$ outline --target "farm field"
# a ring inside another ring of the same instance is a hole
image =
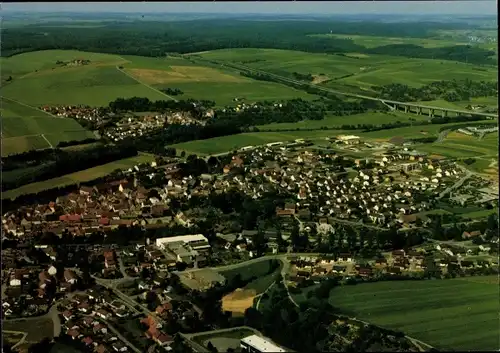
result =
[[[497,276],[483,276],[429,281],[400,281],[369,283],[352,286],[346,286],[335,289],[331,292],[329,301],[333,306],[341,308],[347,313],[359,319],[390,328],[401,330],[413,337],[435,346],[439,349],[469,350],[492,350],[497,349],[500,332],[498,325],[498,288],[499,284]]]
[[[117,169],[127,169],[132,167],[137,164],[149,162],[154,160],[153,155],[143,154],[138,155],[138,156],[120,160],[105,164],[99,166],[69,174],[57,178],[49,179],[44,181],[28,184],[16,189],[10,190],[2,193],[2,199],[12,199],[23,194],[36,193],[48,189],[60,187],[77,183],[90,181],[104,176],[112,172]]]
[[[55,117],[40,110],[19,103],[8,99],[2,99],[2,156],[23,152],[34,149],[40,149],[54,147],[61,141],[82,140],[88,138],[95,138],[94,134],[84,128],[73,119]]]
[[[491,163],[490,159],[498,155],[498,132],[486,135],[481,141],[476,137],[463,134],[456,132],[450,132],[442,142],[438,142],[426,145],[419,146],[418,148],[424,151],[437,153],[447,157],[472,157],[487,156],[491,158],[477,164],[476,169],[483,167],[488,170],[488,167]]]
[[[337,34],[313,34],[311,37],[339,39],[350,39],[356,44],[369,48],[371,48],[388,45],[403,44],[408,44],[421,46],[427,48],[432,48],[459,45],[465,45],[469,43],[463,41],[439,39],[423,38],[382,37],[376,36],[351,35]]]
[[[128,98],[136,96],[147,97],[152,100],[166,99],[164,95],[148,87],[141,84],[118,70],[115,65],[101,66],[89,64],[84,66],[70,67],[63,67],[47,71],[35,73],[19,79],[4,87],[3,93],[6,97],[18,100],[34,106],[49,105],[78,105],[105,106],[117,98]]]
[[[447,108],[461,110],[466,110],[467,105],[484,105],[490,108],[498,107],[498,97],[475,97],[477,98],[472,98],[468,101],[450,102],[443,100],[422,101],[416,102],[422,105],[429,106]]]
[[[370,91],[373,85],[379,86],[394,83],[405,84],[414,87],[418,87],[434,81],[456,79],[462,80],[466,79],[491,81],[496,79],[498,70],[494,68],[478,67],[463,63],[426,59],[417,59],[378,55],[346,56],[300,52],[296,51],[268,49],[222,49],[199,54],[200,57],[213,60],[240,63],[253,68],[288,76],[294,72],[304,74],[325,75],[332,80],[323,84],[334,89],[343,84],[359,87]]]
[[[322,120],[308,120],[295,123],[277,123],[257,126],[260,131],[271,130],[310,129],[321,129],[322,127],[326,127],[330,128],[335,127],[340,129],[341,125],[375,124],[382,124],[393,123],[397,121],[405,122],[412,118],[418,121],[424,121],[428,119],[425,115],[407,114],[400,112],[390,112],[386,113],[376,112],[370,112],[361,114],[341,116],[328,115]]]
[[[135,56],[123,56],[76,51],[49,50],[16,55],[12,58],[2,59],[1,64],[5,68],[2,73],[3,77],[13,76],[13,80],[3,88],[3,96],[35,106],[63,104],[82,104],[94,106],[104,106],[117,98],[146,97],[152,100],[163,100],[169,98],[156,90],[163,88],[179,88],[185,93],[178,98],[188,98],[214,100],[220,106],[231,104],[236,97],[242,97],[249,101],[301,98],[307,99],[315,97],[302,91],[278,84],[258,81],[243,77],[237,73],[219,68],[200,66],[182,58],[171,57],[165,58],[150,58]],[[87,59],[92,61],[87,65],[62,67],[56,64],[56,60],[69,61],[75,59]],[[124,72],[118,71],[118,66],[123,67]]]

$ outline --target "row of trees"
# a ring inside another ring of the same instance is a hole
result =
[[[55,150],[46,150],[34,153],[28,153],[19,158],[15,156],[3,159],[7,165],[11,164],[8,158],[12,158],[17,168],[22,169],[32,166],[33,161],[38,163],[38,168],[32,169],[28,172],[16,173],[11,177],[2,179],[1,187],[1,191],[4,191],[17,188],[23,185],[35,182],[42,181],[107,163],[117,160],[132,157],[138,154],[137,148],[132,144],[128,145],[97,145],[83,150],[65,151],[59,149]],[[27,157],[40,156],[41,160],[33,160]],[[23,165],[22,159],[25,159]]]
[[[191,20],[187,26],[185,21],[173,22],[161,22],[147,21],[125,22],[116,21],[106,23],[94,28],[65,27],[64,31],[48,23],[17,28],[6,29],[3,35],[2,56],[9,56],[19,53],[37,50],[64,49],[159,57],[169,52],[180,53],[188,53],[229,48],[263,48],[293,50],[330,54],[356,52],[360,53],[460,61],[478,64],[487,64],[496,65],[493,51],[466,45],[459,45],[446,47],[426,48],[417,45],[397,44],[369,48],[356,44],[352,40],[325,36],[309,36],[313,34],[326,33],[427,38],[433,31],[445,29],[467,29],[469,24],[461,23],[448,24],[435,22],[401,23],[383,23],[372,21],[363,22],[363,29],[355,22],[340,20],[334,22],[325,20],[305,21],[290,20],[284,21],[243,21],[235,19],[222,20]]]

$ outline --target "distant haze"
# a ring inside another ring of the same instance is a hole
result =
[[[334,2],[316,2],[312,1],[292,2],[249,2],[176,2],[162,3],[158,2],[98,3],[89,2],[85,3],[5,3],[1,5],[3,11],[10,12],[15,11],[32,13],[41,12],[76,12],[101,13],[105,12],[126,13],[175,13],[250,14],[322,14],[326,15],[369,14],[373,15],[380,14],[392,14],[415,15],[425,14],[444,15],[497,15],[497,1],[491,1],[382,1],[374,2],[356,1]]]

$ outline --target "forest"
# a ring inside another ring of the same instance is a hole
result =
[[[356,44],[351,40],[310,35],[328,33],[362,35],[425,38],[431,37],[436,30],[467,29],[467,23],[440,23],[436,22],[402,23],[384,23],[367,21],[361,26],[356,22],[338,20],[334,22],[325,20],[307,21],[259,21],[226,19],[224,20],[199,20],[171,22],[138,21],[132,22],[104,22],[100,27],[51,27],[50,23],[26,26],[21,28],[7,28],[3,30],[2,56],[9,56],[30,51],[54,49],[67,49],[128,55],[159,57],[169,53],[188,53],[231,48],[260,48],[294,50],[315,53],[325,53],[329,54],[354,52],[368,54],[377,54],[415,58],[429,58],[458,61],[484,65],[496,65],[495,52],[467,45],[459,45],[435,48],[425,48],[417,45],[397,44],[369,48]]]

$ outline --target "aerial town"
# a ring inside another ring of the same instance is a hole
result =
[[[8,3],[2,5],[1,96],[1,283],[2,353],[187,353],[496,351],[499,347],[499,289],[498,28],[494,1],[461,1],[456,7],[444,2],[301,2],[115,3]]]

